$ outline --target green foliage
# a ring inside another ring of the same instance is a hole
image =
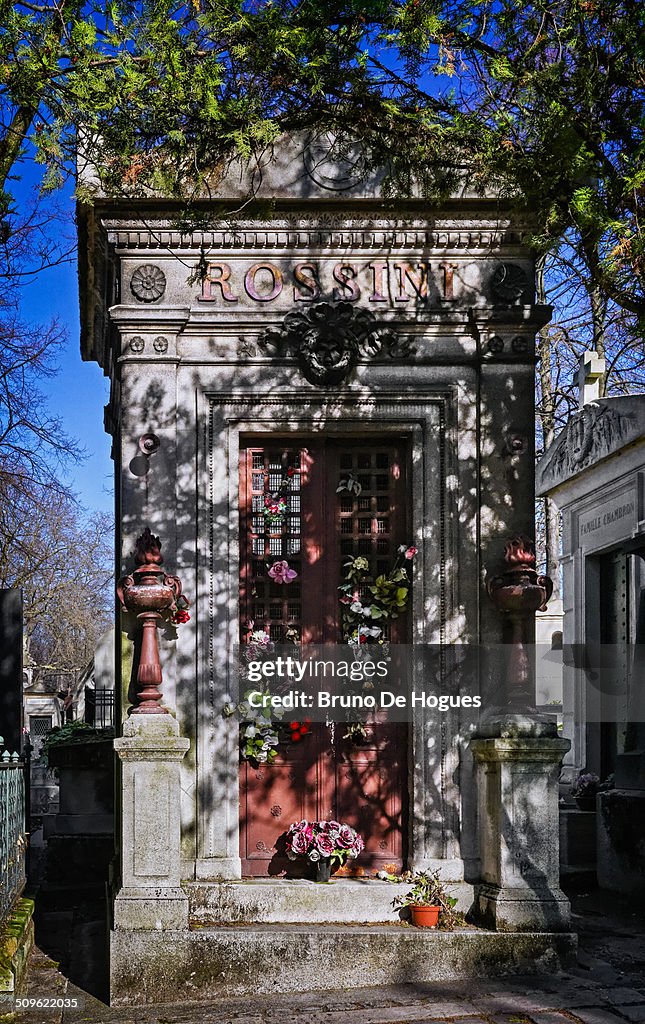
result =
[[[67,723],[61,727],[55,727],[47,733],[41,747],[40,757],[44,765],[48,764],[49,753],[53,748],[62,744],[95,742],[114,736],[114,730],[110,728],[98,729],[83,721],[78,720]]]
[[[464,919],[462,914],[453,910],[457,904],[457,899],[449,894],[444,884],[439,877],[439,871],[431,871],[419,872],[412,877],[413,886],[406,894],[396,897],[392,902],[392,906],[396,908],[402,908],[414,906],[438,906],[440,909],[438,925],[441,929],[450,930],[464,924]]]
[[[495,187],[531,215],[535,249],[548,252],[566,233],[586,260],[594,282],[621,306],[642,317],[645,256],[641,226],[645,166],[643,140],[643,64],[645,33],[640,5],[624,0],[539,0],[523,4],[507,0],[492,5],[470,0],[448,4],[427,0],[322,3],[317,0],[236,0],[226,5],[200,0],[188,5],[134,2],[51,2],[41,5],[1,4],[3,31],[0,37],[0,93],[6,113],[0,145],[0,187],[5,187],[13,166],[28,138],[45,166],[44,187],[55,188],[69,171],[78,138],[95,163],[103,187],[114,194],[166,193],[184,200],[199,195],[235,152],[251,160],[286,133],[334,131],[341,146],[357,135],[364,144],[367,164],[386,167],[385,196],[417,194],[437,202],[466,179],[475,192]]]
[[[227,718],[237,714],[240,718],[240,746],[242,758],[260,763],[272,763],[278,755],[278,749],[280,742],[279,728],[273,719],[282,717],[283,712],[279,709],[273,710],[269,707],[255,707],[249,701],[250,694],[259,692],[268,693],[268,690],[262,691],[257,687],[246,692],[242,701],[236,705],[232,704],[225,705],[224,714]]]
[[[383,624],[396,618],[407,606],[410,593],[410,580],[407,569],[401,564],[405,559],[406,545],[400,548],[394,566],[387,574],[381,574],[374,579],[370,575],[370,565],[368,559],[362,556],[350,558],[345,564],[345,581],[338,587],[342,611],[343,638],[351,643],[381,642]],[[358,597],[360,587],[366,587],[371,597],[368,602]]]

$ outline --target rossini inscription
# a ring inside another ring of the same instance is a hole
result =
[[[371,303],[449,302],[455,299],[455,264],[444,262],[434,265],[425,260],[412,259],[399,261],[375,260],[364,266],[351,262],[304,261],[286,265],[268,261],[257,261],[244,266],[223,261],[209,262],[202,283],[202,291],[198,301],[220,304],[234,304],[246,298],[258,303],[271,303],[280,296],[295,303],[309,302],[322,298],[353,303],[365,298]]]

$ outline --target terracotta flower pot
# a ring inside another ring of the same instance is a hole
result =
[[[424,927],[435,928],[437,927],[440,910],[440,906],[415,905],[411,905],[410,908],[413,924],[418,927]]]

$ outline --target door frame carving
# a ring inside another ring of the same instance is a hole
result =
[[[456,580],[446,572],[457,554],[457,471],[451,459],[456,449],[456,388],[441,386],[411,392],[372,391],[368,394],[347,390],[332,398],[309,391],[269,392],[242,395],[208,391],[201,396],[204,477],[209,481],[199,503],[199,516],[208,527],[200,532],[209,542],[197,556],[203,568],[198,581],[209,615],[197,624],[200,635],[197,704],[202,716],[198,729],[197,764],[198,878],[241,877],[239,850],[239,765],[237,720],[223,718],[220,710],[229,697],[229,656],[240,635],[238,574],[239,560],[239,463],[240,437],[265,434],[330,434],[360,437],[407,436],[410,446],[411,536],[420,541],[411,605],[411,633],[414,643],[443,643],[458,640],[459,617],[456,613]],[[448,739],[458,731],[429,711],[417,711],[409,731],[409,866],[421,869],[442,864],[453,878],[463,877],[463,864],[459,855],[459,793],[455,778],[459,760],[458,747]]]

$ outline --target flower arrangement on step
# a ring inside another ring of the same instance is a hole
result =
[[[417,872],[412,878],[413,886],[406,894],[396,897],[392,902],[392,906],[398,909],[409,908],[413,923],[420,927],[437,927],[446,931],[465,924],[463,915],[455,910],[457,899],[449,894],[444,883],[440,880],[438,871]]]
[[[358,857],[364,848],[364,842],[359,833],[348,824],[332,820],[309,821],[304,819],[291,825],[286,835],[286,845],[288,858],[294,861],[302,857],[316,865],[317,881],[328,881],[332,868],[342,866],[347,860]]]
[[[362,648],[372,645],[387,647],[383,628],[406,610],[409,601],[411,581],[408,568],[417,553],[417,547],[404,544],[398,548],[396,560],[391,570],[372,579],[369,560],[363,556],[351,557],[344,565],[345,573],[343,582],[338,588],[341,607],[341,624],[343,640],[354,649],[354,656],[358,655]],[[365,725],[357,714],[356,720],[348,722],[348,730],[344,737],[356,743],[362,743],[366,737]]]

